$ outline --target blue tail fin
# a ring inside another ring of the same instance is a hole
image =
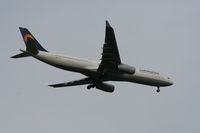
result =
[[[23,38],[26,45],[27,50],[29,50],[33,48],[35,48],[34,52],[36,50],[48,52],[47,50],[43,48],[40,44],[35,38],[28,30],[28,29],[20,27],[19,28]]]

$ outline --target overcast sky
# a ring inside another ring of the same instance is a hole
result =
[[[1,83],[0,96],[0,132],[5,133],[115,133],[187,133],[191,132],[196,133],[200,132],[200,103],[200,82],[199,78],[200,72],[200,0],[99,0],[71,1],[67,0],[59,1],[37,0],[28,1],[26,0],[0,0],[0,36],[1,41],[0,50],[1,60],[0,79]],[[42,45],[49,51],[56,53],[95,60],[100,60],[105,32],[105,20],[108,20],[115,30],[115,32],[122,62],[140,68],[156,71],[170,77],[175,82],[173,86],[162,88],[159,94],[156,93],[156,88],[132,83],[123,83],[109,82],[115,85],[115,92],[111,94],[100,91],[95,89],[87,90],[85,86],[70,87],[56,90],[46,86],[49,84],[65,81],[70,81],[84,77],[83,75],[61,70],[45,64],[32,58],[14,59],[8,57],[19,53],[19,48],[26,48],[19,31],[18,26],[27,27]]]

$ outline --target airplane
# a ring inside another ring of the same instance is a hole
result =
[[[162,75],[156,72],[151,71],[142,69],[138,69],[133,66],[128,65],[122,63],[119,52],[115,36],[114,30],[111,26],[108,21],[106,21],[105,36],[105,42],[102,49],[102,57],[100,61],[93,61],[86,59],[72,57],[55,54],[50,53],[44,48],[41,45],[36,39],[29,31],[27,28],[19,27],[21,33],[26,46],[26,50],[20,49],[21,53],[11,57],[12,58],[16,58],[29,57],[31,56],[43,62],[55,67],[65,70],[82,74],[87,76],[81,79],[69,82],[66,82],[48,85],[48,86],[56,88],[61,87],[75,86],[82,85],[88,85],[87,89],[95,88],[106,92],[110,92],[110,93],[114,92],[115,86],[104,82],[109,81],[116,81],[136,83],[146,85],[153,86],[157,87],[157,92],[160,92],[160,87],[168,86],[173,85],[173,83],[170,78]]]

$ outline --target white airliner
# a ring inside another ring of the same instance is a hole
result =
[[[114,86],[104,82],[109,81],[123,81],[148,85],[157,87],[157,92],[160,92],[160,87],[169,86],[173,84],[170,78],[160,75],[159,73],[146,70],[136,69],[135,67],[124,64],[121,61],[113,29],[110,25],[108,21],[106,21],[105,44],[104,42],[103,48],[102,57],[100,62],[90,61],[90,60],[78,58],[59,55],[50,53],[42,47],[32,34],[25,28],[19,27],[23,38],[26,45],[26,50],[20,49],[21,53],[10,58],[19,58],[31,56],[39,60],[55,67],[69,71],[76,72],[80,73],[86,76],[85,78],[78,80],[73,81],[49,85],[49,86],[54,87],[62,87],[82,85],[88,85],[87,87],[88,89],[92,88],[96,88],[103,91],[108,92],[114,92]]]

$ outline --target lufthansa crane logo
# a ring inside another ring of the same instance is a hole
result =
[[[26,43],[28,40],[28,38],[30,38],[34,40],[34,37],[32,35],[28,34],[24,36],[24,39]]]

